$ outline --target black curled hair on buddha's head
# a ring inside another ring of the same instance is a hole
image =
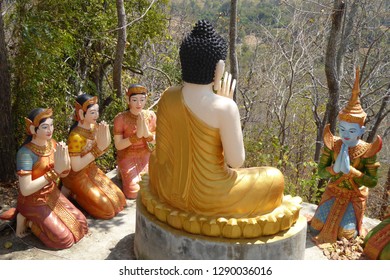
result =
[[[207,20],[200,20],[195,25],[193,29],[183,40],[180,47],[180,58],[182,73],[182,79],[186,82],[198,84],[208,84],[213,82],[216,65],[219,60],[225,60],[227,55],[227,42],[218,34],[217,34],[212,25]]]

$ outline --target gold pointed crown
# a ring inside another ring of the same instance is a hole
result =
[[[354,85],[352,90],[352,94],[350,99],[346,106],[339,112],[338,117],[339,120],[351,123],[357,123],[361,126],[363,126],[367,115],[362,109],[359,97],[360,92],[359,77],[359,67],[357,67],[356,70],[356,76]]]

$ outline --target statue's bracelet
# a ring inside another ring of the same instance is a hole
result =
[[[50,170],[44,174],[45,179],[49,182],[52,182],[57,180],[59,176],[59,174],[53,169]]]
[[[129,138],[129,139],[132,144],[133,144],[139,141],[141,139],[139,138],[135,135],[134,135]]]
[[[104,152],[105,151],[101,151],[97,146],[98,145],[94,145],[90,152],[91,152],[92,155],[96,158],[103,154]]]

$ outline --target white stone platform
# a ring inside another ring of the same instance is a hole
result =
[[[137,259],[145,259],[194,260],[254,260],[258,259],[277,260],[303,260],[305,257],[305,252],[307,225],[307,220],[301,215],[297,221],[290,229],[271,236],[265,236],[254,239],[228,239],[208,237],[200,235],[190,234],[180,230],[177,230],[162,222],[148,212],[140,200],[137,200],[136,225],[134,244],[134,248]]]

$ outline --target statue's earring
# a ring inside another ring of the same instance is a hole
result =
[[[31,134],[33,139],[37,139],[36,138],[35,126],[34,125],[30,125],[29,128],[30,134]]]
[[[366,131],[366,127],[364,126],[362,126],[361,129],[361,133],[359,137],[361,137],[365,132]]]
[[[79,121],[82,125],[84,122],[84,113],[82,109],[79,109],[78,112],[80,121],[79,119]]]
[[[130,109],[130,98],[126,93],[125,97],[125,101],[129,109]]]

